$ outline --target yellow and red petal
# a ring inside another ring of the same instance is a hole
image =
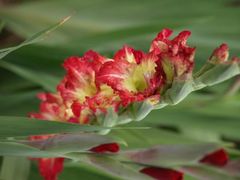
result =
[[[71,101],[69,102],[77,101],[81,103],[85,101],[86,97],[89,97],[94,96],[97,91],[97,88],[95,78],[96,74],[99,70],[101,68],[102,64],[111,60],[106,58],[91,50],[87,52],[86,52],[83,57],[71,57],[65,60],[64,64],[63,65],[67,72],[67,73],[63,81],[59,84],[58,89],[58,90],[65,101]]]
[[[130,63],[138,63],[136,64],[140,63],[141,60],[141,58],[142,60],[145,55],[142,51],[136,50],[130,47],[125,45],[123,48],[116,52],[116,54],[115,54],[113,59],[116,61],[126,61]]]
[[[95,72],[91,63],[87,61],[83,61],[81,58],[75,57],[69,57],[64,63],[64,68],[66,69],[67,73],[67,74],[64,79],[60,84],[58,87],[58,91],[60,92],[62,97],[63,97],[64,101],[75,101],[84,102],[86,97],[91,96],[95,94],[97,90],[95,83]]]
[[[97,81],[101,83],[109,85],[113,89],[118,92],[120,97],[126,102],[126,97],[131,102],[137,99],[142,95],[144,97],[150,95],[148,94],[153,94],[160,85],[162,80],[162,74],[156,71],[157,67],[157,56],[152,53],[146,54],[142,52],[136,51],[131,48],[125,46],[124,48],[117,52],[114,58],[114,61],[105,63],[102,67],[97,75]]]

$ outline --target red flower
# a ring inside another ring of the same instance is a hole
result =
[[[163,168],[157,167],[147,167],[139,171],[142,173],[150,176],[157,180],[182,180],[183,178],[183,173],[180,172],[175,170]]]
[[[58,91],[62,94],[61,95],[65,102],[72,102],[77,101],[81,103],[85,101],[86,97],[91,96],[95,94],[97,90],[97,88],[95,84],[95,72],[92,65],[91,66],[91,62],[83,60],[83,58],[75,57],[69,57],[64,63],[64,68],[66,69],[67,73],[67,74],[63,80],[58,87]]]
[[[191,48],[186,44],[187,40],[191,33],[190,31],[183,31],[177,35],[174,39],[170,40],[169,39],[172,33],[172,31],[168,29],[163,29],[157,36],[153,41],[150,48],[150,52],[152,52],[157,55],[160,60],[161,61],[159,61],[162,67],[165,74],[167,84],[171,84],[172,80],[173,82],[174,77],[177,77],[181,79],[186,79],[191,75],[194,63],[195,48]]]
[[[59,84],[57,88],[61,95],[65,104],[70,106],[72,110],[74,117],[69,118],[69,122],[79,123],[84,124],[90,122],[90,117],[95,117],[94,113],[98,110],[105,112],[107,108],[114,106],[117,107],[119,103],[118,95],[114,93],[111,87],[100,83],[96,81],[96,77],[99,70],[103,64],[112,60],[104,57],[93,51],[87,51],[83,57],[71,57],[67,59],[64,63],[64,68],[66,69],[67,73],[63,81]]]
[[[119,151],[120,149],[119,145],[116,143],[110,143],[106,144],[102,144],[98,146],[92,148],[88,151],[91,151],[95,153],[104,153],[108,152],[115,153]]]
[[[204,163],[216,166],[223,166],[227,164],[229,158],[228,155],[224,149],[220,149],[218,150],[213,152],[207,155],[200,160],[201,163]]]
[[[30,113],[29,115],[30,117],[39,119],[44,120],[48,120],[63,121],[67,121],[67,119],[73,114],[68,110],[67,106],[64,105],[62,99],[59,94],[47,93],[40,93],[39,95],[38,93],[38,98],[42,101],[40,105],[39,113]]]
[[[63,168],[63,166],[64,158],[42,158],[38,159],[39,170],[41,175],[44,177],[44,180],[57,180],[57,175],[62,172]]]
[[[97,81],[108,85],[112,87],[119,95],[122,101],[122,105],[127,105],[132,102],[141,101],[145,99],[150,96],[155,95],[158,91],[162,82],[162,78],[161,71],[157,71],[157,57],[152,53],[145,54],[141,51],[137,51],[129,47],[125,46],[114,55],[114,60],[106,63],[102,66],[97,76]]]

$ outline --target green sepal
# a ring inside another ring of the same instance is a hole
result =
[[[197,74],[194,79],[195,87],[196,90],[207,86],[211,86],[222,82],[226,80],[239,74],[240,72],[240,64],[234,62],[230,64],[217,64],[213,66],[212,65],[209,61],[205,66],[205,67],[209,67],[201,70],[200,69],[201,73],[197,73]],[[210,67],[211,65],[211,69]]]

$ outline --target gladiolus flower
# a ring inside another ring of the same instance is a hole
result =
[[[120,107],[126,107],[132,103],[146,101],[154,105],[161,99],[160,92],[164,89],[168,88],[174,78],[183,78],[189,75],[192,71],[195,48],[191,48],[187,46],[186,41],[190,34],[190,31],[184,31],[172,40],[168,40],[172,32],[170,29],[163,29],[153,41],[149,52],[145,53],[141,51],[135,50],[131,47],[125,46],[114,55],[113,59],[107,58],[91,50],[87,52],[81,57],[74,56],[66,59],[63,65],[67,72],[64,78],[57,87],[57,94],[46,93],[41,95],[42,102],[40,106],[40,113],[32,113],[31,117],[40,119],[64,121],[75,123],[86,124],[88,123],[95,124],[99,123],[97,119],[99,112],[106,113],[109,108],[113,108],[117,113]]]
[[[157,36],[153,41],[150,48],[150,52],[152,52],[158,56],[159,60],[159,62],[164,72],[167,84],[171,84],[174,78],[182,79],[184,80],[188,78],[191,74],[193,69],[195,52],[195,48],[191,48],[186,44],[187,40],[191,33],[190,31],[183,31],[177,35],[174,39],[170,40],[169,39],[172,33],[172,31],[168,29],[163,29]]]
[[[125,106],[132,102],[141,101],[151,96],[155,95],[158,91],[162,84],[162,73],[157,64],[157,60],[158,60],[157,56],[152,53],[145,54],[141,51],[137,51],[129,47],[125,46],[114,55],[114,60],[106,63],[102,66],[98,74],[97,79],[100,83],[108,84],[113,89],[118,92],[119,96],[121,97],[122,103]]]
[[[157,167],[147,167],[139,171],[142,173],[150,176],[157,180],[182,180],[183,178],[183,173],[180,172],[175,170],[163,168]]]

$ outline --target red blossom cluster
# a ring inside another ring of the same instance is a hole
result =
[[[57,93],[41,93],[38,96],[41,101],[39,113],[31,113],[29,117],[46,120],[58,121],[85,124],[98,124],[98,117],[99,113],[106,113],[109,107],[117,112],[122,108],[127,108],[131,103],[140,102],[147,100],[154,105],[159,102],[162,92],[169,88],[174,79],[185,80],[191,77],[194,63],[195,48],[189,47],[186,42],[191,33],[187,31],[180,32],[174,39],[168,39],[173,32],[168,29],[163,29],[151,43],[150,49],[147,53],[125,46],[116,53],[113,58],[107,58],[91,50],[87,52],[81,57],[75,56],[67,58],[63,65],[66,71],[66,75],[57,87]],[[40,171],[45,180],[57,180],[57,174],[62,171],[63,162],[63,158],[44,158],[39,159]],[[160,176],[166,179],[182,179],[182,174],[176,171],[150,167],[140,171],[157,179]],[[90,149],[89,151],[100,153],[109,152],[118,152],[119,146],[114,143],[112,144],[106,144]],[[218,57],[221,61],[225,59],[227,50],[226,45],[223,45],[216,50],[212,57]],[[211,156],[202,160],[202,162],[213,163],[216,165],[217,161],[212,160]],[[39,137],[44,140],[45,136]]]
[[[195,48],[189,47],[186,43],[187,39],[190,35],[190,31],[184,31],[171,40],[169,38],[172,33],[170,29],[163,29],[152,42],[149,52],[145,53],[127,46],[124,46],[121,50],[117,51],[112,59],[103,56],[91,50],[87,52],[81,57],[76,56],[67,58],[63,65],[67,73],[64,78],[57,87],[57,93],[44,93],[39,95],[40,100],[42,100],[39,113],[31,113],[31,117],[40,119],[61,121],[84,124],[88,123],[91,124],[96,123],[97,116],[99,113],[105,113],[109,108],[113,108],[116,112],[121,108],[127,107],[131,103],[143,101],[149,99],[152,104],[158,103],[160,97],[161,91],[173,81],[173,78],[185,78],[192,73]]]

